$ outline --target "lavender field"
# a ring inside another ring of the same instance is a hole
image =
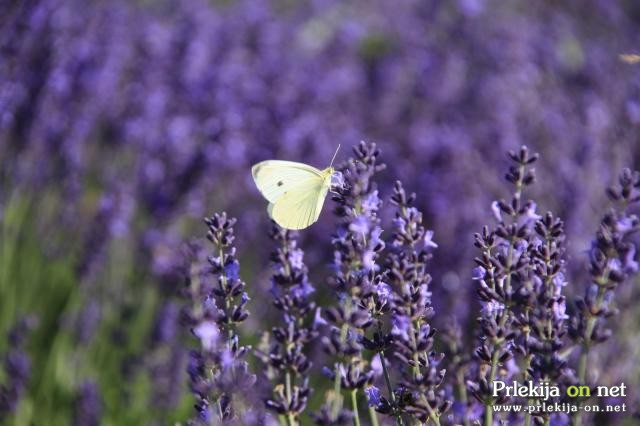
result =
[[[640,425],[640,254],[640,64],[619,55],[640,53],[640,3],[634,0],[503,1],[491,0],[136,0],[0,0],[0,425],[476,425]],[[332,188],[318,222],[296,233],[270,221],[266,203],[251,178],[252,164],[278,158],[326,168],[339,144],[335,166],[345,182]],[[543,399],[494,391],[497,382],[555,386],[561,393]],[[561,411],[505,412],[501,407],[543,405]],[[625,384],[626,394],[596,395],[595,388]],[[592,395],[570,396],[576,388]]]

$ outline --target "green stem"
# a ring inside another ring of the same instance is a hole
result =
[[[391,383],[390,378],[386,364],[385,357],[383,351],[379,351],[380,360],[382,365],[385,382],[390,396],[390,399],[393,403],[396,400]]]
[[[489,384],[493,389],[493,385],[496,375],[499,355],[499,351],[496,347],[492,355],[490,375],[489,380]],[[485,413],[485,423],[484,421],[485,426],[493,426],[493,399],[492,402],[486,406]]]
[[[419,353],[417,349],[417,343],[416,334],[420,329],[421,322],[418,319],[413,325],[413,329],[411,332],[411,340],[413,356],[414,366],[412,370],[414,379],[420,375]]]
[[[456,383],[457,381],[457,388],[459,400],[466,408],[468,400],[467,391],[465,384],[464,373],[463,369],[459,367],[456,372],[457,378]],[[463,420],[463,425],[467,426],[470,424],[468,419],[465,417]]]
[[[334,420],[338,418],[339,413],[342,407],[341,383],[340,370],[340,363],[336,363],[334,383],[334,398],[332,406],[332,417]]]
[[[351,393],[351,399],[353,415],[353,422],[354,426],[360,426],[360,422],[358,409],[357,400],[357,389],[353,389],[350,393]]]
[[[427,400],[424,393],[420,395],[420,401],[423,405],[423,406],[427,408],[429,415],[429,420],[431,420],[435,425],[439,426],[440,424],[439,419],[439,415],[431,406]],[[417,423],[415,423],[419,425],[423,424],[417,419],[416,418]]]
[[[583,350],[579,357],[578,376],[579,385],[586,385],[586,379],[588,364],[588,359],[591,343],[591,337],[597,321],[597,317],[590,317],[587,321],[584,338],[584,341],[582,345]],[[595,303],[598,310],[601,305],[607,289],[602,285],[598,287],[598,292]],[[571,422],[572,426],[579,426],[581,423],[581,402],[580,407],[573,417]],[[608,270],[604,271],[603,276],[608,277]]]
[[[529,378],[528,370],[531,364],[532,354],[529,353],[525,358],[524,372],[523,376],[525,383]],[[531,426],[532,417],[528,409],[524,417],[524,426]],[[529,334],[528,329],[524,333],[525,343],[526,341],[527,351],[531,350],[530,349],[528,344]],[[527,403],[529,406],[533,404],[533,399],[527,399]],[[527,322],[529,318],[528,312],[525,313]]]
[[[374,407],[369,407],[368,410],[371,423],[372,426],[379,426],[379,424],[376,411],[375,411]]]
[[[524,420],[524,426],[530,426],[531,424],[531,415],[528,411],[525,413]],[[531,399],[527,399],[527,404],[530,405],[531,405],[532,401]]]
[[[342,408],[341,381],[341,363],[337,362],[335,366],[334,391],[334,398],[332,406],[332,417],[334,420],[338,418],[339,413]],[[348,332],[348,323],[343,323],[341,327],[340,339],[341,343],[345,343]]]
[[[437,426],[440,426],[439,417],[433,410],[429,404],[427,402],[427,406],[429,411],[431,421]]]
[[[487,426],[493,426],[493,406],[491,405],[489,406],[487,406],[485,413],[485,418],[484,425]]]
[[[384,378],[393,406],[395,407],[396,398],[395,396],[386,364],[385,357],[383,351],[379,351],[380,360],[382,365]],[[398,412],[396,415],[396,425],[401,426],[403,425],[402,419]]]
[[[597,321],[597,317],[590,317],[587,321],[587,325],[585,331],[585,339],[583,343],[583,350],[580,356],[579,363],[578,374],[579,372],[579,384],[582,385],[586,384],[587,363],[590,350],[591,342],[591,335],[595,327]],[[603,291],[599,291],[596,301],[596,306],[599,307],[604,295],[604,291]],[[598,288],[600,290],[603,288]]]
[[[290,406],[292,397],[291,374],[288,370],[285,374],[285,389],[287,401]],[[297,424],[294,413],[288,411],[287,416],[289,426],[296,426]]]
[[[289,371],[286,371],[285,376],[285,389],[287,401],[289,404],[291,401],[291,397],[292,393],[291,392],[291,376]]]
[[[578,369],[579,375],[579,384],[582,385],[585,383],[586,379],[586,375],[588,360],[588,355],[589,351],[588,347],[584,347],[584,349],[580,356]]]

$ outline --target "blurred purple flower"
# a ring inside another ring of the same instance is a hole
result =
[[[11,414],[15,412],[26,391],[28,383],[32,373],[31,364],[31,360],[24,347],[30,333],[37,325],[37,318],[33,316],[22,316],[13,326],[9,332],[8,341],[8,351],[4,356],[4,383],[0,385],[0,420],[4,420]]]
[[[76,399],[74,408],[73,421],[73,426],[95,426],[100,425],[103,407],[98,385],[91,381],[85,381],[80,385]]]

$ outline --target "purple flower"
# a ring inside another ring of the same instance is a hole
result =
[[[376,189],[366,196],[362,201],[362,209],[364,213],[364,216],[370,215],[371,213],[375,213],[378,209],[381,203],[381,201],[378,196],[378,192]]]
[[[364,391],[367,398],[368,404],[371,407],[376,407],[380,405],[381,401],[381,395],[380,391],[377,387],[373,386],[368,386],[370,387],[366,387]]]
[[[216,346],[218,339],[220,333],[218,327],[215,322],[211,321],[203,321],[196,326],[193,331],[195,335],[199,338],[203,348],[206,351],[213,351]]]
[[[521,370],[518,365],[514,358],[512,358],[507,361],[505,368],[506,366],[507,373],[509,377],[514,377],[518,374],[519,374]]]
[[[494,315],[499,313],[503,311],[505,308],[504,304],[494,300],[489,301],[485,302],[482,305],[482,312],[487,315]]]
[[[426,248],[438,248],[438,246],[433,240],[434,232],[431,230],[429,230],[425,232],[423,240],[424,246]]]
[[[315,288],[305,279],[303,282],[297,285],[291,287],[291,292],[292,296],[298,299],[308,299],[309,296],[315,292]]]
[[[314,318],[314,322],[313,322],[315,327],[327,325],[328,323],[322,316],[322,309],[318,307],[317,309],[316,307]]]
[[[622,263],[624,268],[624,272],[628,274],[636,274],[639,270],[639,266],[638,261],[635,260],[636,250],[636,245],[630,245],[626,251],[623,258]]]
[[[325,366],[323,366],[321,370],[322,374],[326,377],[330,379],[332,379],[334,376],[335,375],[333,371],[329,368]]]
[[[483,280],[485,276],[486,272],[486,269],[481,266],[477,266],[479,267],[474,268],[472,272],[472,279],[475,280]]]
[[[419,301],[426,301],[431,299],[432,294],[427,283],[423,283],[419,285],[418,290],[418,294],[420,297]]]
[[[228,280],[235,280],[239,279],[239,273],[240,269],[239,262],[235,261],[233,261],[225,265],[224,269],[224,273]]]
[[[370,224],[368,217],[364,214],[363,214],[356,217],[349,225],[349,230],[357,235],[362,236],[369,234]]]
[[[552,281],[554,289],[554,294],[557,298],[558,297],[560,296],[563,288],[568,285],[568,283],[565,278],[565,276],[562,272],[558,272],[552,279]]]
[[[532,201],[532,202],[528,203],[525,208],[526,209],[523,215],[524,218],[528,221],[536,221],[542,218],[542,216],[541,216],[536,213],[536,209],[537,207],[536,203]]]
[[[386,303],[391,295],[392,294],[392,290],[390,286],[387,284],[382,282],[374,286],[374,288],[377,296],[382,303]]]
[[[385,243],[382,239],[381,236],[383,232],[382,227],[376,226],[371,232],[369,240],[369,247],[373,250],[377,252],[381,251],[385,247]]]
[[[396,216],[393,220],[393,222],[395,229],[400,230],[404,229],[406,227],[407,223],[407,221],[401,216]]]
[[[392,327],[393,325],[392,333],[397,336],[401,337],[405,340],[409,340],[409,333],[411,330],[411,321],[408,317],[401,315],[394,315],[392,318]]]
[[[235,359],[234,355],[232,351],[228,349],[224,349],[221,354],[220,363],[223,369],[230,369],[235,363]]]
[[[157,314],[152,335],[152,340],[155,345],[159,345],[165,343],[172,342],[177,334],[179,312],[179,308],[176,303],[170,302],[163,304]]]
[[[552,303],[552,307],[551,307],[554,317],[555,320],[560,322],[570,318],[566,313],[566,304],[564,300],[564,299],[560,300],[557,300]]]
[[[371,360],[371,370],[373,373],[374,377],[380,377],[382,376],[384,371],[380,354],[375,354]]]
[[[491,209],[493,213],[495,220],[499,223],[503,222],[502,216],[502,212],[499,206],[499,205],[498,201],[493,201],[491,204]]]
[[[375,261],[376,259],[377,253],[372,250],[366,250],[363,254],[362,259],[362,263],[365,271],[371,271],[375,269],[376,267]]]
[[[304,267],[303,259],[304,255],[304,252],[300,249],[292,249],[289,253],[289,263],[290,261],[292,267],[297,270],[305,268]]]
[[[637,225],[636,221],[632,218],[627,216],[624,216],[617,221],[616,226],[618,232],[625,233],[630,231],[634,229]]]
[[[610,258],[608,261],[606,266],[610,270],[614,272],[621,272],[622,270],[622,262],[617,258]]]
[[[243,307],[247,304],[250,299],[247,293],[245,292],[246,293],[242,293],[241,297],[240,306]]]

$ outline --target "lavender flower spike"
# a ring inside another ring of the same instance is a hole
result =
[[[509,151],[509,157],[513,164],[506,175],[506,180],[514,186],[514,190],[509,201],[501,200],[494,202],[491,207],[498,224],[495,228],[484,227],[481,233],[475,234],[475,246],[482,252],[474,259],[477,267],[473,272],[473,278],[477,285],[477,291],[482,307],[479,319],[480,327],[477,347],[474,354],[478,364],[475,373],[477,377],[467,380],[469,391],[484,407],[484,424],[488,426],[493,425],[493,405],[504,403],[508,399],[503,395],[493,396],[493,382],[497,379],[509,379],[513,371],[501,367],[514,357],[514,350],[519,331],[516,321],[520,312],[518,305],[527,301],[520,296],[522,292],[530,292],[529,286],[532,267],[527,250],[532,246],[531,242],[533,209],[533,201],[523,201],[523,190],[535,181],[535,174],[531,166],[538,158],[537,154],[532,155],[524,145],[518,152]],[[522,312],[528,312],[525,306]]]
[[[619,178],[618,185],[612,187],[607,190],[607,195],[615,204],[603,217],[589,253],[590,259],[589,271],[592,282],[585,292],[585,297],[576,301],[577,313],[571,320],[570,335],[581,346],[582,350],[579,360],[578,371],[578,380],[581,385],[589,384],[587,375],[590,352],[593,346],[607,341],[613,332],[605,328],[607,318],[616,315],[617,311],[608,301],[614,297],[616,288],[638,272],[638,264],[635,258],[636,247],[630,240],[629,236],[640,229],[640,218],[632,212],[640,202],[640,172],[624,169]],[[574,426],[581,423],[581,412],[572,418]]]
[[[395,223],[390,252],[386,259],[385,279],[393,290],[391,309],[393,313],[391,336],[393,353],[396,359],[401,379],[400,383],[391,393],[389,402],[384,399],[378,407],[378,411],[407,416],[422,423],[440,424],[440,417],[451,407],[451,402],[445,398],[445,391],[441,388],[445,371],[438,367],[444,355],[433,350],[435,330],[428,324],[434,314],[429,287],[431,277],[427,269],[427,264],[432,257],[431,251],[438,246],[433,240],[433,232],[424,227],[422,213],[414,206],[415,194],[407,194],[399,180],[395,185],[391,203],[396,206]]]
[[[566,298],[561,294],[566,283],[564,279],[564,243],[565,237],[562,221],[554,217],[550,212],[535,222],[535,235],[529,251],[533,272],[527,286],[519,291],[522,308],[516,320],[522,330],[520,350],[525,356],[525,366],[529,368],[524,377],[533,380],[537,383],[551,383],[561,386],[572,381],[575,374],[562,354],[567,345],[566,338],[569,318],[566,314]],[[547,424],[551,421],[551,413],[541,412],[534,414],[538,421]],[[562,402],[559,398],[552,398],[547,403]],[[525,425],[530,425],[530,416],[525,415]]]
[[[309,299],[315,290],[308,280],[306,267],[303,261],[303,252],[297,245],[297,233],[280,228],[274,223],[270,236],[277,246],[271,257],[273,267],[272,284],[273,306],[282,313],[282,321],[272,329],[272,335],[266,334],[260,351],[256,352],[267,368],[267,374],[273,385],[272,395],[264,401],[267,408],[286,418],[288,426],[298,425],[300,415],[305,411],[310,390],[308,383],[311,364],[305,353],[309,345],[317,336],[315,321],[315,303]]]
[[[223,213],[205,219],[208,229],[207,238],[214,246],[214,253],[207,258],[209,267],[202,271],[197,261],[186,292],[191,304],[183,313],[192,333],[200,341],[200,348],[191,351],[187,368],[190,379],[190,387],[196,398],[197,418],[191,423],[207,425],[217,421],[233,421],[236,417],[236,410],[244,411],[250,408],[250,401],[243,397],[255,382],[255,376],[249,373],[248,364],[242,359],[250,348],[240,345],[236,326],[244,321],[249,314],[245,307],[249,299],[244,290],[245,284],[239,277],[239,263],[235,256],[233,225],[235,221]]]
[[[339,204],[335,211],[341,222],[333,238],[335,276],[331,279],[338,305],[327,309],[323,315],[331,326],[329,335],[322,338],[325,352],[336,359],[333,371],[334,388],[330,398],[314,419],[319,424],[339,424],[348,420],[350,414],[343,408],[342,389],[350,391],[353,421],[359,425],[357,393],[370,383],[373,374],[363,354],[364,333],[373,323],[371,306],[368,301],[373,296],[379,268],[377,261],[380,252],[384,249],[378,215],[378,210],[382,204],[372,179],[373,175],[386,167],[378,162],[379,151],[375,145],[362,142],[354,148],[354,155],[341,169],[344,179],[344,185],[338,189],[338,193],[333,199]]]

